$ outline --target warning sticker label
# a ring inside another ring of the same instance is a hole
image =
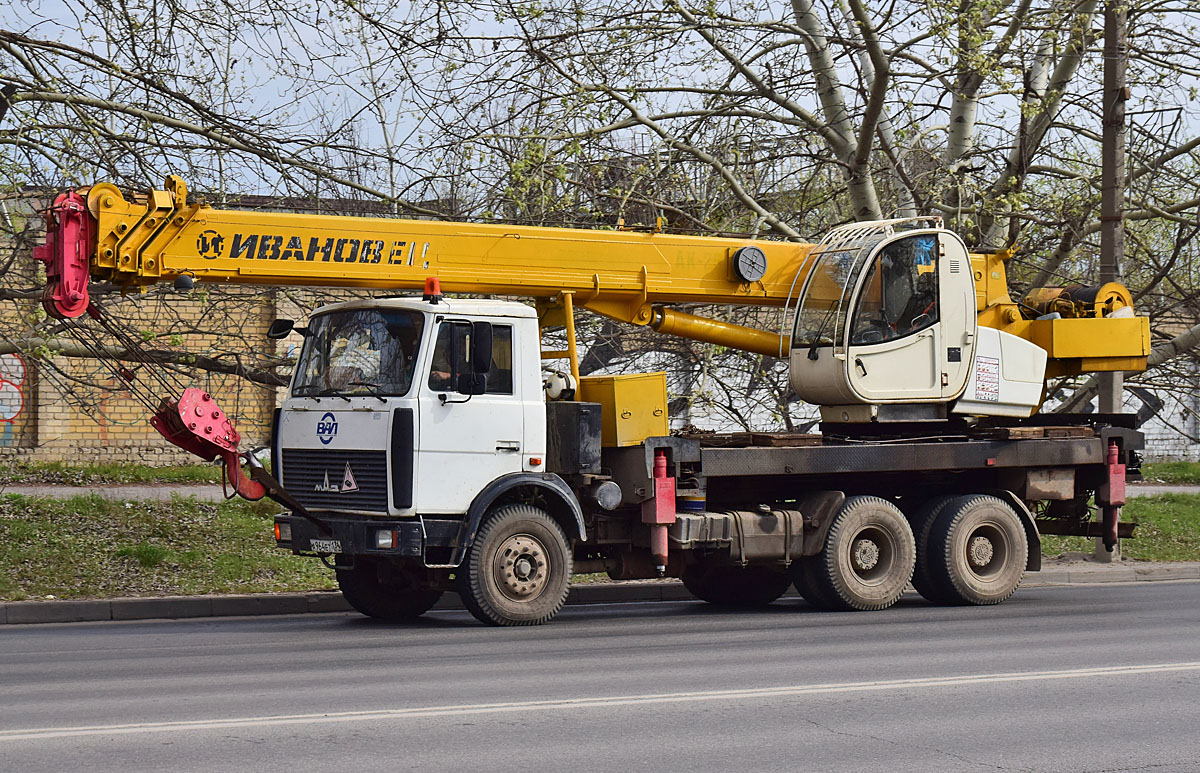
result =
[[[999,402],[1000,363],[999,358],[977,357],[975,367],[975,400]]]

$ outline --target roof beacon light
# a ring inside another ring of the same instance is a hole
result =
[[[439,279],[435,277],[426,277],[423,300],[435,305],[441,301],[442,296]]]

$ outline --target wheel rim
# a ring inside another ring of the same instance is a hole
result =
[[[546,548],[542,542],[532,535],[522,533],[510,536],[498,547],[493,563],[493,575],[501,594],[514,601],[525,602],[535,599],[546,589],[549,576]]]
[[[865,585],[880,585],[888,580],[892,572],[897,550],[895,540],[890,533],[874,526],[869,526],[857,532],[848,543],[847,563],[858,580]]]
[[[1004,529],[997,523],[988,521],[981,523],[970,532],[964,544],[964,559],[963,564],[971,574],[986,582],[995,580],[1004,572],[1008,564],[1011,548],[1010,542]]]

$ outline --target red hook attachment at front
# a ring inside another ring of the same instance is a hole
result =
[[[157,411],[150,419],[151,425],[171,443],[207,461],[211,461],[219,456],[223,461],[228,481],[240,496],[250,500],[260,500],[267,492],[262,484],[247,477],[242,471],[238,447],[240,437],[231,422],[208,393],[198,388],[189,387],[178,400],[163,398]]]
[[[33,257],[45,264],[47,282],[42,299],[45,310],[52,318],[65,319],[81,316],[89,307],[88,283],[90,276],[90,260],[95,248],[97,225],[87,209],[86,199],[76,191],[69,191],[58,195],[46,214],[46,243],[33,249]]]

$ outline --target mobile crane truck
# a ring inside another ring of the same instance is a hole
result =
[[[89,280],[135,289],[163,281],[418,290],[422,296],[356,300],[316,308],[303,327],[277,319],[269,336],[299,332],[305,342],[271,431],[271,475],[238,450],[239,435],[212,396],[194,387],[163,397],[151,421],[170,441],[209,460],[222,458],[234,489],[247,498],[273,497],[289,508],[273,521],[279,547],[331,563],[344,596],[360,613],[390,620],[415,618],[452,590],[479,621],[496,625],[543,624],[564,605],[572,573],[605,571],[615,579],[678,576],[699,599],[731,607],[769,604],[794,584],[809,603],[835,610],[876,610],[895,604],[910,581],[924,597],[939,604],[997,604],[1012,595],[1026,571],[1040,569],[1040,534],[1101,535],[1109,548],[1132,528],[1119,520],[1127,474],[1136,474],[1142,438],[1127,415],[1038,415],[1048,379],[1076,373],[1144,370],[1149,347],[1149,321],[1134,314],[1130,294],[1122,285],[1033,289],[1018,303],[1009,296],[1004,265],[1012,253],[973,254],[934,217],[859,223],[838,227],[816,244],[634,232],[224,210],[189,202],[184,182],[172,175],[162,189],[128,197],[107,182],[61,194],[46,213],[48,238],[34,255],[46,265],[45,309],[68,326],[107,319],[89,294]],[[576,307],[661,332],[789,359],[792,390],[820,408],[821,433],[669,434],[664,373],[579,377],[574,318]],[[787,322],[780,331],[757,330],[680,311],[681,303],[775,307]],[[567,350],[542,350],[541,332],[565,327]],[[509,300],[448,298],[442,292],[535,298],[536,307]],[[546,377],[542,362],[565,357],[570,367]]]

